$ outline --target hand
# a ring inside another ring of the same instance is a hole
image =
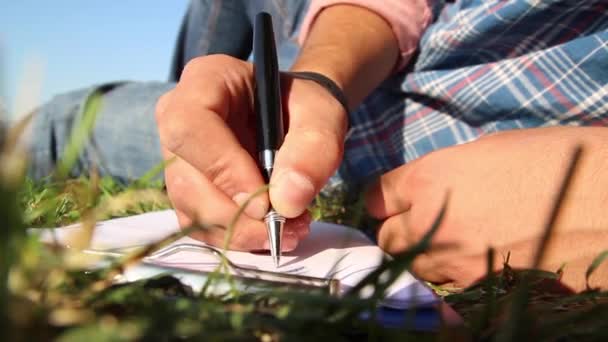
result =
[[[563,281],[575,289],[584,288],[584,273],[591,260],[608,246],[608,218],[604,210],[608,180],[606,169],[608,149],[608,134],[606,128],[559,127],[510,131],[484,137],[474,142],[439,150],[385,174],[367,193],[367,207],[371,214],[384,221],[378,232],[379,245],[391,254],[402,251],[418,241],[427,232],[438,213],[449,189],[450,194],[444,219],[432,242],[437,248],[417,257],[412,268],[421,278],[438,283],[453,282],[460,286],[467,286],[485,274],[487,248],[493,246],[497,252],[496,269],[502,265],[501,257],[510,252],[510,266],[515,267],[532,267],[531,261],[574,148],[577,143],[584,142],[584,153],[555,226],[555,233],[541,267],[554,272],[566,262]],[[597,272],[599,284],[608,287],[608,266]]]
[[[157,103],[156,115],[164,159],[176,158],[165,170],[166,186],[181,227],[199,224],[228,226],[241,204],[265,184],[257,166],[255,146],[255,118],[253,111],[253,70],[251,64],[226,56],[214,55],[195,59],[187,65],[176,88],[161,97]],[[283,235],[283,250],[294,249],[299,240],[307,235],[310,219],[306,207],[337,168],[341,159],[346,125],[346,115],[338,102],[320,86],[313,82],[301,80],[284,81],[283,88],[288,127],[284,143],[277,155],[269,193],[255,197],[245,209],[245,214],[236,222],[229,248],[240,250],[252,250],[267,249],[267,232],[262,219],[269,207],[269,198],[276,210],[288,218]],[[222,245],[225,229],[213,228],[199,231],[192,236],[215,245]]]

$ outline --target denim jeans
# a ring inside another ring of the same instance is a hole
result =
[[[196,57],[209,54],[226,54],[246,61],[251,56],[252,24],[255,16],[260,10],[272,14],[281,69],[288,69],[297,54],[298,47],[296,43],[297,31],[308,5],[308,0],[233,0],[229,1],[209,0],[192,0],[181,26],[168,81],[154,82],[121,82],[110,87],[106,84],[96,85],[59,95],[40,107],[35,116],[32,129],[30,176],[36,178],[45,177],[52,171],[65,148],[72,130],[79,121],[84,103],[93,91],[105,88],[101,109],[97,115],[96,123],[89,141],[71,172],[71,176],[86,174],[94,167],[104,176],[110,176],[123,181],[136,179],[161,162],[160,145],[154,114],[156,101],[163,94],[173,88],[187,62]]]
[[[229,1],[211,0],[190,2],[187,14],[182,23],[176,45],[170,75],[170,81],[178,81],[181,71],[188,61],[198,56],[213,54],[226,54],[244,60],[250,59],[252,49],[253,29],[252,24],[257,13],[265,11],[272,15],[276,41],[278,46],[279,63],[282,70],[288,69],[293,62],[298,51],[296,40],[299,27],[308,6],[309,0],[233,0]]]

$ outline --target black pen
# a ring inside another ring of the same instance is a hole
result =
[[[271,15],[265,12],[260,12],[255,18],[253,39],[254,73],[255,80],[254,103],[257,119],[257,130],[256,134],[259,163],[266,183],[268,184],[274,167],[275,156],[284,139],[284,133],[280,86],[280,76]],[[286,219],[279,214],[271,207],[264,219],[267,227],[271,253],[276,267],[278,267],[281,254],[281,244],[283,227]]]

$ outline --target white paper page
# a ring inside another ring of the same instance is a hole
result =
[[[382,262],[383,251],[360,232],[344,226],[320,222],[312,222],[310,235],[299,244],[294,251],[282,254],[280,268],[275,268],[271,257],[267,254],[257,254],[245,252],[228,251],[227,256],[233,263],[243,267],[304,275],[322,278],[334,278],[339,279],[345,290],[355,285]],[[168,210],[99,222],[96,226],[91,245],[91,249],[102,250],[140,246],[157,241],[180,229],[174,211]],[[385,304],[394,307],[406,307],[412,305],[428,305],[437,301],[432,291],[408,272],[404,272],[388,291]],[[218,260],[212,256],[196,251],[184,250],[177,253],[159,258],[154,258],[147,260],[162,265],[201,271],[214,271],[218,264]],[[69,236],[79,229],[78,225],[55,229],[54,233],[59,242],[66,244],[69,240]],[[172,245],[185,243],[202,245],[203,243],[185,236]],[[50,240],[50,231],[46,230],[42,237],[46,240]]]

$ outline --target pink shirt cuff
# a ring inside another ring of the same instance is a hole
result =
[[[431,21],[431,8],[428,0],[317,0],[312,0],[301,27],[298,39],[299,44],[302,45],[306,39],[313,23],[318,14],[325,8],[337,4],[343,4],[356,5],[370,10],[376,13],[389,23],[398,41],[400,52],[400,58],[396,66],[396,71],[403,69],[407,64],[417,48],[420,39],[424,31]]]

